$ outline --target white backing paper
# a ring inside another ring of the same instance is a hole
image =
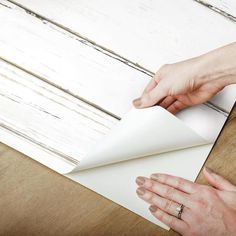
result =
[[[81,169],[75,168],[73,164],[65,163],[61,160],[53,157],[52,153],[44,152],[38,147],[28,143],[22,137],[8,133],[4,129],[0,129],[0,137],[3,142],[18,149],[27,155],[44,164],[71,179],[87,187],[109,199],[132,211],[148,220],[166,229],[170,229],[168,227],[153,217],[148,209],[148,205],[136,196],[136,190],[137,186],[134,179],[138,176],[149,176],[153,173],[166,173],[178,176],[194,181],[206,159],[212,146],[212,140],[207,140],[208,137],[215,139],[218,133],[211,134],[208,133],[213,129],[197,129],[204,124],[199,125],[199,119],[186,119],[186,113],[179,116],[183,119],[181,120],[160,107],[153,107],[139,110],[133,109],[127,113],[117,126],[94,147],[81,163]],[[217,119],[215,125],[218,132],[225,118]],[[16,146],[16,140],[19,145]],[[209,108],[208,114],[211,113]],[[92,167],[91,169],[85,169]]]
[[[165,173],[185,178],[189,180],[194,181],[206,159],[213,144],[206,145],[184,149],[177,151],[165,153],[118,163],[68,174],[64,175],[71,179],[89,188],[107,198],[141,216],[155,224],[167,229],[170,229],[166,225],[154,218],[148,209],[149,205],[139,198],[136,193],[137,186],[134,179],[139,176],[144,176],[148,177],[153,173]]]
[[[74,171],[91,168],[136,158],[138,158],[150,155],[163,153],[205,144],[210,143],[187,126],[180,120],[161,107],[156,106],[143,109],[137,109],[135,108],[131,109],[113,130],[95,145],[88,154],[82,160]]]

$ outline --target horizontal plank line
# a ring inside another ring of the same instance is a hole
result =
[[[201,4],[206,7],[207,7],[212,10],[216,12],[230,20],[234,22],[236,22],[236,17],[216,7],[201,0],[193,0]]]
[[[63,30],[68,32],[74,36],[76,36],[78,41],[88,46],[93,48],[98,51],[102,53],[131,67],[143,73],[148,75],[153,76],[154,73],[140,65],[139,64],[132,61],[107,48],[103,46],[98,44],[92,40],[84,36],[79,34],[79,33],[74,31],[69,28],[62,25],[39,14],[16,2],[11,0],[6,0],[9,2],[19,7],[25,11],[26,13],[31,15],[37,18],[42,21],[50,23],[54,25]]]
[[[0,56],[0,60],[2,60],[7,63],[37,78],[43,81],[68,94],[79,100],[84,102],[89,105],[103,112],[108,115],[109,115],[118,120],[121,120],[121,117],[118,116],[113,113],[112,113],[97,105],[75,94],[68,90],[53,83],[45,78],[34,73],[20,66],[5,59],[1,57]],[[220,113],[226,117],[228,117],[228,112],[219,107],[218,107],[210,102],[205,102],[204,104],[210,108]]]
[[[0,5],[9,9],[13,9],[11,7],[2,3],[0,3]]]
[[[204,104],[210,108],[220,113],[226,117],[228,117],[229,113],[230,112],[225,111],[225,110],[215,105],[210,102],[205,102]]]
[[[45,78],[34,73],[12,62],[7,60],[4,58],[0,57],[0,61],[1,60],[23,71],[43,81],[48,84],[49,84],[54,87],[60,90],[85,103],[103,112],[108,115],[109,115],[118,120],[122,119],[118,116],[104,109],[96,104],[93,103],[71,92],[66,89],[65,89],[61,87],[56,84],[53,83]]]
[[[37,18],[45,23],[49,23],[55,26],[54,30],[56,30],[61,33],[65,34],[66,31],[68,33],[78,41],[94,49],[103,54],[121,62],[128,66],[133,68],[151,77],[153,77],[155,73],[149,70],[138,64],[133,62],[111,50],[104,47],[72,30],[70,28],[66,27],[39,14],[12,0],[6,0],[9,2],[17,6],[23,10],[28,14],[32,15],[32,16]],[[74,94],[67,90],[47,80],[47,79],[35,74],[20,66],[3,58],[1,59],[6,62],[30,74],[59,89],[92,106],[113,117],[119,120],[122,118],[120,117],[89,101],[75,94]],[[216,106],[210,102],[206,102],[205,105],[221,113],[226,117],[229,113],[221,108]],[[209,4],[204,3],[200,0],[193,0],[196,2],[202,4],[210,9]]]
[[[31,142],[43,149],[52,153],[60,158],[65,159],[63,160],[70,162],[68,163],[73,163],[74,165],[78,165],[79,163],[79,161],[63,153],[62,153],[55,149],[42,143],[37,141],[38,140],[33,139],[30,137],[22,133],[7,125],[6,126],[6,122],[2,123],[0,120],[0,127],[1,127],[6,130],[11,132],[18,136]]]

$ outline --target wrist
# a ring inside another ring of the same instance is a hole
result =
[[[213,51],[195,58],[193,58],[195,65],[196,70],[195,75],[195,80],[196,80],[198,84],[213,83],[217,83],[220,87],[224,87],[230,84],[236,83],[236,44],[232,44],[235,46],[231,47],[227,46]]]

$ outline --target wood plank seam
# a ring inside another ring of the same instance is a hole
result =
[[[69,156],[64,153],[62,153],[55,149],[49,146],[37,141],[36,139],[33,139],[22,133],[16,130],[9,126],[7,126],[5,120],[4,123],[0,122],[0,127],[20,137],[29,141],[35,145],[36,145],[45,150],[49,152],[50,153],[52,153],[58,157],[63,159],[63,160],[67,162],[72,163],[76,166],[79,162],[79,161],[70,156]]]
[[[50,23],[70,33],[78,38],[77,40],[87,45],[88,46],[92,47],[102,53],[116,60],[118,60],[133,68],[138,70],[148,75],[154,76],[154,73],[143,66],[130,60],[126,58],[114,51],[105,47],[86,37],[76,32],[71,29],[60,24],[55,21],[51,20],[48,18],[30,9],[19,3],[12,0],[6,0],[9,2],[19,7],[27,13],[45,22],[46,23]],[[205,1],[199,0],[192,0],[210,9],[235,22],[236,22],[236,17],[233,16],[223,11],[218,8],[204,2]],[[3,6],[10,8],[9,6],[5,5]]]
[[[132,61],[105,47],[84,36],[79,34],[79,33],[72,30],[64,26],[41,15],[22,5],[16,2],[11,0],[6,0],[9,2],[17,6],[23,10],[28,14],[33,16],[37,18],[45,23],[48,23],[52,25],[58,27],[53,29],[59,32],[63,33],[63,31],[66,31],[71,34],[71,37],[76,37],[76,40],[88,46],[93,48],[98,51],[102,53],[131,67],[145,74],[153,76],[154,73],[145,68],[137,63],[133,62]]]
[[[35,77],[40,80],[41,80],[50,85],[64,92],[81,101],[101,111],[102,112],[107,113],[105,114],[109,115],[118,120],[122,120],[120,119],[122,118],[112,113],[107,110],[104,109],[96,104],[93,103],[82,97],[77,94],[75,94],[68,90],[54,83],[53,83],[45,78],[30,71],[10,61],[5,59],[0,56],[0,60],[1,60],[23,71]]]
[[[75,126],[73,130],[74,136],[65,140],[68,147],[76,149],[77,157],[80,157],[95,140],[105,135],[118,120],[105,113],[57,88],[42,81],[35,78],[30,74],[5,61],[0,61],[0,67],[4,68],[3,73],[0,73],[1,81],[0,79],[1,86],[0,87],[4,92],[0,91],[0,95],[3,112],[6,116],[0,116],[0,128],[5,131],[13,134],[24,140],[26,140],[43,150],[53,154],[58,157],[77,165],[79,160],[74,158],[72,153],[65,153],[65,149],[60,149],[60,136],[55,141],[51,133],[57,136],[57,130],[59,129],[63,130],[68,122],[74,121]],[[49,122],[56,125],[55,126],[48,135],[45,133],[46,129],[42,125],[42,130],[38,129],[36,123],[39,122],[35,119],[48,119]],[[19,106],[22,106],[21,110],[23,113],[28,111],[28,107],[30,107],[32,111],[32,116],[29,124],[24,128],[22,128],[24,124],[28,119],[22,123],[20,120],[19,125],[14,118],[8,120],[8,117],[16,117],[16,119],[22,120],[26,119],[25,115],[20,115]],[[32,91],[34,96],[29,100],[25,100],[24,91],[28,94],[28,91]],[[81,152],[79,153],[75,146],[77,146],[77,137],[84,143],[81,146]],[[10,112],[6,112],[9,106],[12,112],[15,107],[15,116]],[[43,142],[42,137],[50,141],[49,143]],[[88,131],[85,136],[84,131],[85,127]],[[53,103],[56,109],[51,110]],[[40,99],[41,103],[37,103]],[[14,75],[16,77],[10,77]]]
[[[11,7],[2,3],[0,3],[0,5],[9,9],[11,9]]]
[[[205,2],[204,0],[193,0],[203,5],[204,6],[205,6],[214,11],[225,17],[230,20],[234,22],[236,22],[236,17],[224,11],[217,7]]]
[[[92,41],[80,35],[72,30],[57,23],[48,19],[47,18],[32,11],[26,8],[20,4],[14,2],[14,1],[9,0],[7,1],[11,3],[14,5],[18,6],[19,8],[32,16],[37,18],[44,23],[49,24],[52,28],[58,32],[63,34],[67,33],[68,36],[96,50],[105,55],[110,57],[123,63],[127,66],[129,66],[151,77],[155,74],[154,73],[139,65],[133,62],[132,62],[125,58],[117,54],[117,55],[112,51],[103,47],[103,46],[99,45]],[[43,77],[33,74],[33,75],[42,80],[66,92],[91,105],[112,116],[117,119],[121,118],[112,113],[93,103],[92,103],[85,99],[77,95],[73,94],[59,86],[50,82],[45,78],[41,78]],[[229,113],[225,111],[221,108],[220,108],[209,102],[206,102],[205,105],[221,113],[226,117]],[[17,67],[32,74],[32,73],[24,68],[1,57],[4,60],[11,64],[12,64]],[[6,7],[11,8],[10,6],[3,5]]]
[[[48,84],[53,86],[62,91],[84,102],[89,105],[93,106],[94,108],[98,109],[103,112],[109,115],[118,120],[121,120],[121,117],[118,116],[113,113],[112,113],[98,105],[93,103],[82,97],[62,87],[57,85],[58,84],[53,83],[45,78],[34,73],[10,61],[5,59],[0,56],[0,60],[4,61],[9,64],[14,66],[19,69],[43,81]],[[219,107],[215,105],[210,102],[205,102],[204,104],[210,108],[220,113],[226,117],[228,117],[229,112],[225,111],[224,109]]]

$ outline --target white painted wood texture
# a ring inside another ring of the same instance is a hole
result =
[[[35,20],[23,15],[26,22],[17,22],[20,27],[17,34],[26,35],[15,42],[11,34],[6,35],[9,47],[19,50],[11,54],[21,58],[11,58],[16,62],[20,60],[22,65],[51,80],[63,87],[68,85],[63,84],[64,78],[69,76],[72,91],[86,97],[92,101],[96,100],[100,106],[115,113],[114,106],[107,106],[99,91],[101,85],[106,86],[109,93],[115,95],[109,98],[119,101],[123,98],[128,102],[127,90],[132,90],[132,96],[140,94],[134,89],[144,87],[144,82],[133,78],[147,77],[121,66],[111,66],[103,56],[94,55],[94,50],[82,50],[85,48],[74,41],[78,39],[74,34],[81,35],[126,58],[118,58],[124,61],[130,61],[137,63],[154,73],[162,64],[174,62],[198,55],[236,40],[236,24],[219,14],[196,2],[188,0],[170,1],[154,1],[148,0],[130,1],[98,0],[87,1],[83,0],[55,1],[44,0],[40,1],[19,0],[17,2],[67,29],[75,33],[71,34],[41,19]],[[78,91],[77,77],[75,75],[78,71],[78,64],[89,55],[94,58],[94,64],[90,59],[90,65],[94,66],[103,61],[103,67],[108,68],[104,73],[102,81],[96,70],[91,71],[84,63],[82,67],[88,76]],[[230,94],[236,94],[236,86],[231,86],[229,90],[213,100],[214,104],[225,109],[229,112],[232,105],[230,99],[235,100],[236,96],[232,99]],[[119,106],[117,101],[115,110],[121,109],[116,113],[120,116],[131,106],[130,102]],[[39,53],[28,46],[28,41],[37,41]],[[21,15],[19,9],[7,1],[1,0],[4,4],[9,6]],[[118,89],[114,82],[119,80],[119,89],[123,92],[122,98]],[[58,33],[52,32],[52,28],[63,33],[64,37]],[[108,78],[111,68],[114,72],[112,78]],[[33,33],[34,27],[38,27],[37,34]],[[23,47],[23,53],[29,55],[18,55]],[[47,25],[43,28],[39,22],[43,22]],[[63,54],[63,58],[54,57]],[[66,36],[74,38],[69,41]],[[57,74],[56,80],[52,74]],[[64,48],[59,48],[62,43]],[[29,21],[33,22],[30,27]],[[34,62],[28,59],[33,58]],[[8,15],[4,17],[12,18]],[[14,41],[12,46],[10,41]],[[100,98],[95,98],[97,94]]]
[[[1,125],[0,132],[0,139],[30,156],[49,166],[54,164],[47,158],[53,157],[57,158],[56,163],[62,170],[61,159],[70,160],[74,164],[84,156],[95,142],[102,138],[118,121],[107,113],[121,117],[132,107],[131,100],[139,95],[150,78],[147,70],[135,65],[136,61],[154,72],[162,63],[168,63],[198,54],[235,39],[236,34],[233,23],[202,6],[186,0],[174,1],[158,1],[140,0],[136,2],[94,1],[89,2],[81,1],[27,1],[27,8],[31,2],[39,10],[40,3],[44,10],[51,14],[52,20],[61,23],[64,27],[60,27],[28,12],[5,0],[0,0],[0,56],[9,62],[0,60],[0,105],[1,109],[0,118]],[[214,125],[217,124],[217,133],[221,127],[226,117],[222,114],[206,106],[202,105],[182,112],[177,116],[192,128],[198,124],[215,129]],[[130,199],[131,203],[124,203],[128,197],[123,197],[122,202],[112,195],[118,196],[116,190],[109,188],[103,190],[110,172],[103,171],[104,175],[94,188],[94,176],[82,180],[83,184],[92,188],[99,192],[147,218],[142,209],[137,210]],[[195,158],[193,171],[188,168],[184,177],[189,177],[193,180],[205,160],[210,147],[194,152],[199,159]],[[65,29],[67,19],[71,22],[79,23],[84,27],[74,28],[69,24],[68,28],[91,39],[109,49],[102,48]],[[170,165],[167,160],[157,159],[168,173],[168,167],[178,169]],[[122,175],[124,183],[135,186],[133,179],[127,182],[126,176]],[[184,157],[187,167],[190,162],[189,154]],[[117,168],[116,179],[120,179],[120,168]],[[77,176],[69,176],[76,181],[80,181]],[[182,174],[182,165],[180,169],[176,172]],[[151,162],[145,164],[155,167]],[[117,52],[121,57],[108,50]],[[130,170],[129,164],[123,164]],[[128,176],[132,172],[126,171]],[[144,169],[142,164],[139,169]]]
[[[43,0],[39,1],[23,0],[16,0],[14,1],[53,21],[103,46],[136,63],[137,63],[154,72],[163,64],[175,62],[204,53],[215,48],[236,40],[236,27],[234,23],[223,17],[219,14],[200,4],[191,0],[180,0],[176,1],[170,0],[144,0],[130,1],[122,0],[118,1],[114,0],[69,0],[65,1],[61,0],[53,1]]]
[[[139,71],[96,50],[92,46],[88,46],[80,42],[80,38],[76,37],[65,31],[49,23],[43,21],[10,4],[10,9],[0,5],[0,26],[1,30],[0,45],[0,56],[37,75],[43,78],[52,84],[57,86],[96,105],[118,116],[122,116],[126,112],[132,107],[132,99],[140,95],[142,90],[151,77]],[[7,3],[1,0],[1,2]]]
[[[132,106],[132,100],[139,95],[150,78],[149,76],[131,67],[126,64],[95,50],[92,46],[89,46],[80,42],[78,37],[73,36],[67,32],[58,28],[31,15],[11,4],[9,8],[0,5],[0,26],[3,33],[0,39],[0,56],[14,63],[43,78],[49,82],[78,97],[80,97],[118,116],[122,117]],[[212,109],[206,109],[202,105],[184,111],[178,116],[188,125],[195,130],[197,123],[205,124],[212,129],[212,134],[217,134],[225,118]],[[191,114],[195,114],[194,118]],[[188,119],[192,116],[192,120]]]
[[[39,149],[45,149],[57,155],[57,158],[63,158],[70,161],[75,164],[79,162],[87,153],[91,148],[92,145],[110,131],[110,130],[118,121],[118,120],[95,108],[54,87],[19,69],[1,60],[0,61],[0,105],[1,109],[0,116],[0,126],[26,140],[28,140],[37,145]]]
[[[235,17],[236,17],[236,1],[234,0],[203,0],[203,2],[211,5],[222,11]]]

